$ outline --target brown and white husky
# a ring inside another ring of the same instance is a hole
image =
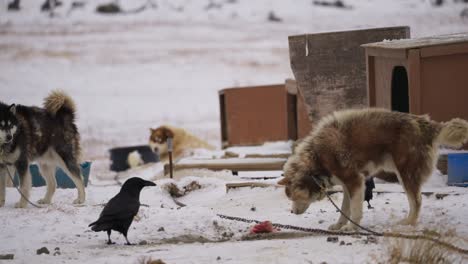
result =
[[[409,203],[409,215],[400,224],[416,224],[420,212],[421,202],[421,186],[431,174],[438,157],[438,149],[440,145],[458,148],[468,141],[468,121],[456,118],[444,123],[440,123],[430,120],[428,116],[420,116],[378,109],[364,109],[339,111],[325,117],[317,124],[313,130],[297,147],[284,166],[284,177],[279,183],[285,186],[286,195],[292,202],[292,212],[296,214],[302,214],[312,202],[323,199],[325,195],[326,188],[336,184],[342,185],[344,196],[341,209],[350,219],[359,224],[362,217],[362,210],[366,178],[382,170],[395,173],[406,192]],[[339,221],[328,229],[349,231],[356,229],[355,225],[348,222],[345,217],[340,216]]]
[[[151,128],[150,131],[149,144],[152,150],[159,153],[161,163],[162,162],[167,162],[169,159],[167,146],[167,142],[168,138],[173,138],[173,157],[175,161],[185,156],[191,155],[191,151],[197,149],[201,149],[214,150],[215,148],[205,141],[190,133],[184,129],[172,126],[164,125],[155,129]]]

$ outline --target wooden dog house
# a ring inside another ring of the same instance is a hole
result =
[[[293,36],[289,36],[289,49],[291,66],[301,95],[304,100],[306,110],[310,122],[316,122],[322,117],[338,109],[363,107],[367,106],[366,73],[366,63],[364,50],[361,45],[367,43],[382,41],[386,39],[400,39],[410,37],[410,27],[389,27],[337,32],[331,32]]]
[[[288,92],[284,84],[229,88],[221,90],[219,94],[221,121],[221,125],[222,147],[235,146],[259,145],[269,141],[294,140],[297,138],[296,117],[296,94]]]
[[[387,41],[362,45],[365,49],[367,65],[367,82],[369,97],[369,106],[374,107],[380,107],[398,111],[416,114],[429,114],[433,120],[446,121],[452,118],[457,117],[468,119],[468,109],[467,105],[468,91],[468,33],[457,34],[404,40]]]

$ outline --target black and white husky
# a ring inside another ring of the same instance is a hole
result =
[[[16,170],[20,179],[20,189],[25,197],[29,198],[32,181],[29,169],[29,164],[34,161],[38,163],[41,173],[47,183],[47,191],[43,199],[38,200],[39,204],[49,204],[56,189],[55,171],[57,166],[63,169],[72,180],[77,188],[79,197],[73,203],[85,203],[85,192],[80,167],[78,162],[80,154],[79,135],[77,128],[74,122],[75,116],[75,104],[69,96],[60,91],[54,91],[44,100],[44,108],[32,107],[20,105],[6,105],[0,101],[0,207],[4,206],[5,200],[6,179],[9,177],[7,168],[12,175]],[[27,206],[27,200],[22,196],[16,207],[23,208]]]

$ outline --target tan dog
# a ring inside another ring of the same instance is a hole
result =
[[[365,178],[383,170],[396,174],[400,183],[406,192],[409,203],[409,215],[400,224],[416,224],[419,215],[421,204],[421,185],[431,174],[437,160],[437,152],[440,145],[460,148],[468,139],[468,122],[461,119],[454,119],[445,123],[439,123],[431,120],[426,116],[420,116],[378,109],[362,109],[336,112],[322,119],[315,128],[297,147],[293,155],[289,158],[284,167],[284,178],[278,183],[286,186],[285,191],[287,196],[293,202],[292,212],[296,214],[302,214],[312,202],[323,199],[325,195],[326,188],[336,184],[342,184],[344,196],[341,210],[359,225],[362,216],[362,210],[365,186]],[[347,221],[346,217],[340,216],[339,221],[328,229],[350,231],[356,229],[355,225]]]
[[[165,162],[169,161],[167,145],[167,139],[171,136],[173,139],[173,159],[176,160],[186,155],[190,155],[193,150],[201,148],[210,150],[214,150],[215,148],[206,142],[199,138],[191,134],[185,130],[181,128],[177,128],[172,126],[165,125],[159,127],[155,129],[150,128],[151,134],[149,140],[149,144],[152,150],[159,153],[160,161]]]

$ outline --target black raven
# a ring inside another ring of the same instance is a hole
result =
[[[126,245],[131,245],[127,237],[127,233],[135,215],[137,214],[140,206],[139,196],[142,189],[146,186],[154,186],[157,184],[134,176],[126,181],[121,188],[120,192],[107,203],[100,215],[98,220],[89,225],[93,231],[107,231],[108,236],[108,240],[107,244],[113,244],[110,238],[111,230],[117,231],[123,234],[127,242]]]

